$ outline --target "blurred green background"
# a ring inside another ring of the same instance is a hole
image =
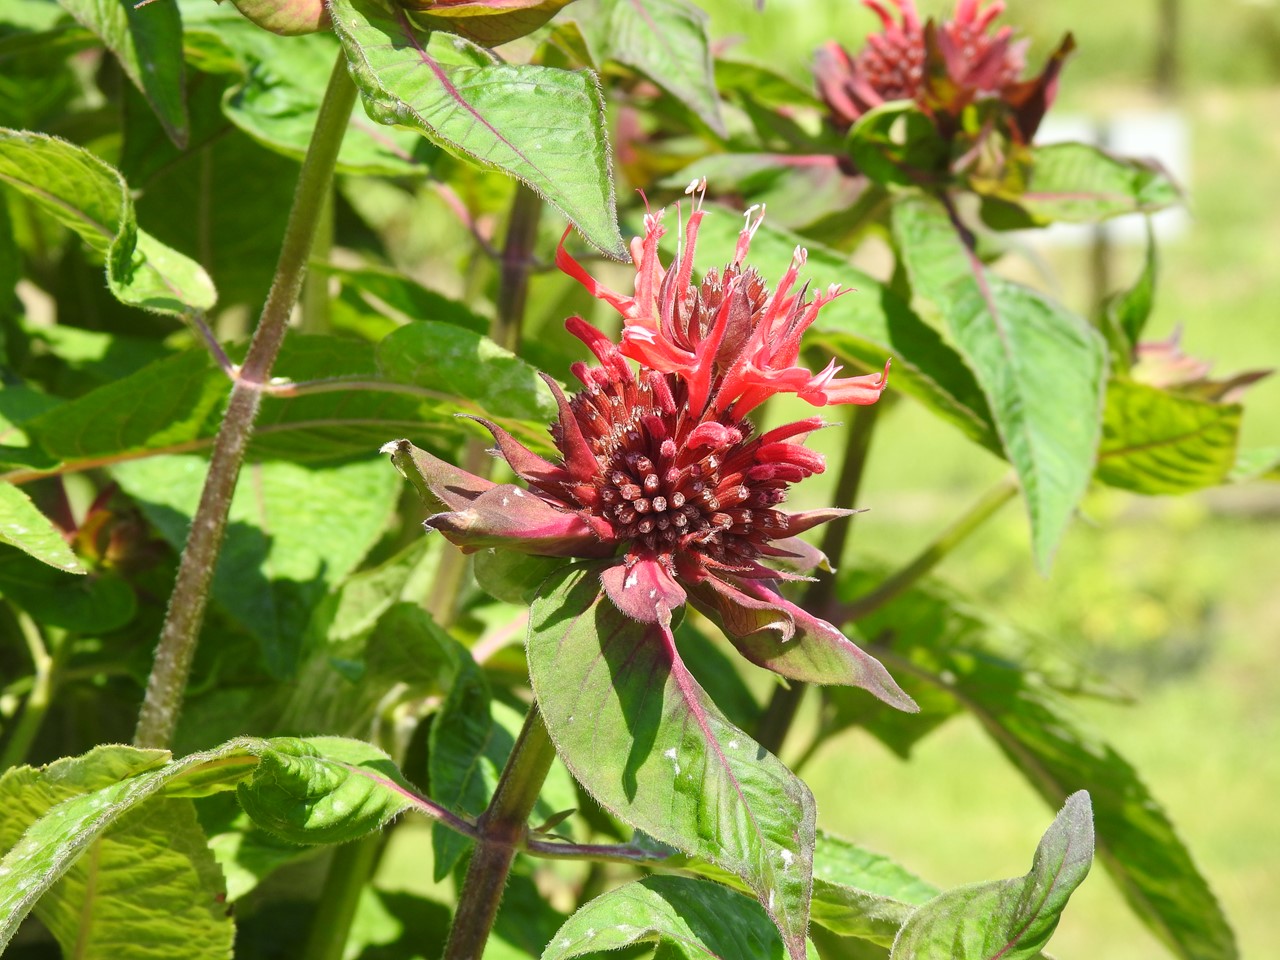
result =
[[[1187,498],[1147,498],[1096,490],[1068,535],[1048,580],[1031,565],[1025,517],[1011,504],[937,573],[1109,674],[1138,700],[1133,707],[1086,701],[1080,709],[1137,768],[1169,812],[1235,924],[1244,957],[1276,956],[1280,878],[1280,632],[1280,486],[1254,484]],[[1191,131],[1190,230],[1162,247],[1162,273],[1149,337],[1163,337],[1182,325],[1186,352],[1215,361],[1215,375],[1280,364],[1280,4],[1273,0],[1024,1],[1011,3],[1003,20],[1031,39],[1030,64],[1036,69],[1064,31],[1074,32],[1080,48],[1066,69],[1054,113],[1106,117],[1119,111],[1176,108]],[[869,737],[854,731],[830,742],[805,772],[819,800],[820,825],[897,856],[931,880],[948,885],[1022,874],[1051,815],[973,722],[960,719],[924,741],[906,765]],[[880,420],[859,505],[873,510],[857,522],[855,549],[866,558],[905,561],[1002,474],[1006,467],[909,403],[898,404]],[[856,2],[768,0],[759,15],[744,11],[744,0],[700,0],[712,15],[712,37],[741,41],[735,50],[807,82],[811,50],[829,36],[856,50],[876,19]],[[1105,871],[1097,867],[1069,907],[1051,949],[1057,956],[1111,960],[1169,955],[1128,911]],[[1280,446],[1280,377],[1272,377],[1247,394],[1242,447]],[[1087,249],[1048,250],[1058,297],[1086,311],[1091,287]],[[1160,16],[1171,5],[1177,11],[1173,91],[1161,94],[1155,82]],[[1115,248],[1108,270],[1117,286],[1137,274],[1141,250]],[[920,3],[923,13],[945,13],[949,3]]]

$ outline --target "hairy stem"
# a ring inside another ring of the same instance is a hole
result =
[[[851,507],[856,500],[865,470],[867,456],[880,408],[878,404],[856,407],[853,419],[846,434],[846,444],[834,500],[836,506]],[[786,686],[778,684],[757,728],[757,741],[775,755],[779,752],[793,723],[808,686],[801,681],[793,680]],[[826,524],[821,548],[833,566],[841,564],[851,533],[853,516],[845,516]],[[834,595],[835,585],[834,575],[821,578],[810,586],[802,603],[803,608],[813,611],[828,607]]]
[[[66,645],[65,638],[59,638],[62,642],[55,645],[51,654],[37,624],[24,611],[14,609],[15,615],[33,664],[33,683],[0,758],[0,772],[26,762],[32,744],[38,734],[52,700],[57,684],[62,650]]]
[[[530,709],[520,734],[502,773],[492,801],[477,822],[479,838],[473,851],[442,960],[479,960],[495,921],[500,901],[515,853],[526,842],[527,822],[555,756],[555,751],[536,703]]]
[[[135,734],[136,746],[168,747],[176,727],[234,491],[260,405],[260,385],[268,382],[292,310],[298,299],[321,212],[330,189],[337,155],[356,97],[356,89],[348,73],[344,55],[338,55],[299,178],[273,282],[245,360],[233,388],[213,449],[205,485],[182,555]]]
[[[831,619],[838,623],[856,620],[875,612],[908,589],[928,573],[1006,503],[1017,495],[1018,487],[1014,476],[1008,476],[989,490],[967,511],[902,568],[890,576],[871,592],[846,604],[836,604],[831,607]]]

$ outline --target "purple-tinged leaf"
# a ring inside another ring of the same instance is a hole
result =
[[[426,33],[415,28],[404,10],[393,13],[372,0],[334,0],[331,7],[335,31],[343,44],[368,114],[378,121],[412,127],[439,144],[521,179],[569,218],[594,246],[621,259],[626,249],[617,226],[602,100],[595,74],[539,66],[484,62],[480,65],[462,64],[438,56]]]
[[[660,956],[684,960],[724,958],[759,960],[783,960],[789,953],[760,907],[740,894],[710,882],[674,876],[653,876],[612,890],[582,906],[554,935],[541,960],[568,960],[575,957],[600,955],[632,944],[658,941]],[[676,948],[663,954],[662,947]]]
[[[736,584],[708,580],[694,588],[693,597],[698,609],[714,620],[747,659],[782,676],[812,683],[862,687],[891,706],[911,713],[919,709],[875,658],[861,650],[834,626],[783,598],[770,584],[746,580]]]
[[[939,200],[920,194],[904,194],[894,203],[892,215],[894,238],[916,295],[939,313],[985,392],[1007,456],[1018,475],[1031,522],[1033,551],[1039,566],[1046,570],[1092,474],[1100,432],[1100,415],[1107,363],[1106,345],[1099,334],[1078,317],[1034,291],[995,276],[980,262]]]
[[[973,188],[996,200],[992,225],[1003,229],[1042,226],[1055,222],[1092,223],[1127,214],[1156,212],[1182,202],[1182,194],[1169,173],[1155,161],[1114,156],[1097,146],[1081,143],[1062,143],[1032,148],[1025,180],[1014,189],[1001,185],[988,186],[976,179],[970,183]]]
[[[1021,878],[968,885],[945,892],[915,911],[899,933],[891,955],[894,960],[1032,960],[1047,943],[1071,894],[1085,878],[1091,866],[1094,849],[1092,811],[1088,794],[1083,790],[1071,795],[1038,846],[1030,872]]]
[[[666,624],[642,624],[623,615],[604,594],[597,565],[567,569],[549,578],[531,608],[528,654],[532,685],[552,739],[570,771],[611,812],[661,841],[709,862],[744,880],[781,932],[791,959],[803,958],[811,889],[815,807],[809,789],[774,757],[729,723],[688,672]]]
[[[488,547],[499,547],[542,556],[577,557],[605,557],[616,549],[615,545],[603,543],[588,524],[576,514],[553,506],[522,488],[509,484],[501,484],[481,494],[463,509],[435,514],[427,519],[426,527],[439,531],[451,542],[469,552]]]

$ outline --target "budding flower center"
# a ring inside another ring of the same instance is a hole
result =
[[[575,477],[558,496],[576,501],[584,512],[609,524],[617,541],[629,542],[629,555],[655,557],[673,569],[688,554],[731,568],[744,566],[762,554],[761,546],[785,533],[787,519],[774,508],[786,499],[786,486],[822,469],[821,457],[795,444],[761,442],[749,421],[725,411],[715,419],[702,419],[684,404],[685,386],[678,378],[643,369],[640,374],[580,366],[576,372],[586,385],[570,402],[570,409],[596,462],[594,477]],[[552,428],[557,444],[564,447],[563,426]]]

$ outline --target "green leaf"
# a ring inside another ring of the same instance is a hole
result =
[[[281,839],[256,825],[240,806],[234,794],[224,793],[202,799],[196,806],[201,824],[209,838],[208,845],[225,878],[227,903],[234,903],[258,887],[261,882],[281,867],[317,854],[316,848],[303,847]]]
[[[1080,143],[1062,143],[1032,148],[1032,164],[1023,191],[1001,196],[1017,205],[1037,226],[1055,222],[1091,223],[1130,213],[1152,213],[1179,203],[1182,199],[1178,188],[1164,169],[1154,162],[1114,156],[1096,146]]]
[[[822,286],[835,282],[851,291],[824,306],[806,337],[806,343],[836,352],[841,360],[852,361],[873,372],[882,369],[887,359],[893,359],[889,390],[905,392],[975,441],[995,450],[1000,446],[985,398],[963,358],[890,290],[850,264],[844,255],[812,243],[797,234],[771,227],[768,220],[758,229],[751,244],[749,261],[771,282],[784,274],[798,245],[809,251],[803,276]],[[732,263],[742,219],[720,208],[709,207],[699,233],[699,262],[704,265]]]
[[[864,938],[885,946],[891,946],[901,927],[918,907],[935,897],[939,891],[887,857],[873,853],[850,842],[819,831],[814,858],[814,884],[812,912],[813,921],[840,935]]]
[[[304,157],[313,132],[329,73],[342,47],[331,33],[317,33],[293,37],[277,37],[268,33],[256,38],[252,51],[246,51],[246,74],[244,82],[226,91],[222,105],[224,114],[238,127],[262,145],[299,160]],[[376,176],[426,176],[437,149],[411,130],[374,123],[361,109],[353,112],[335,167],[339,173]]]
[[[561,927],[542,954],[541,960],[563,960],[583,956],[598,956],[632,944],[656,941],[678,949],[674,952],[659,951],[658,955],[670,958],[746,958],[753,960],[781,960],[786,957],[807,956],[803,944],[798,954],[789,952],[765,913],[749,899],[714,883],[672,876],[655,876],[621,886],[585,904]]]
[[[558,569],[566,565],[565,558],[546,557],[500,549],[489,548],[481,550],[474,555],[474,573],[479,586],[496,599],[512,604],[527,605],[537,593],[545,580]]]
[[[476,402],[483,411],[498,417],[519,418],[544,423],[554,419],[557,410],[555,402],[532,366],[487,338],[450,324],[425,320],[401,328],[388,335],[378,345],[378,363],[385,375],[399,382],[437,389],[443,384],[450,384],[461,395]]]
[[[269,742],[251,779],[238,785],[237,794],[242,806],[257,824],[288,841],[305,844],[349,842],[377,829],[412,805],[413,790],[386,754],[365,742],[334,737],[318,737],[305,739],[276,738]]]
[[[1236,465],[1238,438],[1243,410],[1240,404],[1219,404],[1118,378],[1108,384],[1103,423],[1103,437],[1098,457],[1097,478],[1108,485],[1148,495],[1181,494],[1226,483]]]
[[[914,101],[892,101],[878,105],[861,116],[850,130],[846,142],[851,160],[857,169],[877,183],[910,186],[945,168],[949,151],[948,143],[941,137],[933,120]]]
[[[1163,809],[1130,764],[1076,716],[1036,664],[1007,659],[997,638],[1001,624],[974,620],[973,609],[948,618],[949,594],[932,585],[917,587],[851,626],[850,638],[869,647],[897,677],[922,682],[974,715],[1014,766],[1053,808],[1075,791],[1088,789],[1095,813],[1098,853],[1134,911],[1179,958],[1237,957],[1232,931],[1205,879],[1201,876]],[[840,594],[858,595],[875,584],[873,577],[845,578]],[[931,701],[921,698],[922,718],[928,722]],[[893,638],[888,647],[872,645],[873,638]]]
[[[1038,846],[1030,872],[1022,878],[976,884],[947,891],[919,909],[903,927],[891,954],[895,960],[1030,960],[1047,943],[1070,896],[1088,874],[1094,851],[1092,815],[1088,793],[1082,791],[1072,794]]]
[[[477,815],[483,812],[495,788],[502,758],[495,763],[492,755],[495,737],[505,732],[492,719],[489,686],[481,670],[464,649],[459,670],[429,733],[428,774],[432,797],[454,813]],[[447,877],[469,845],[468,840],[441,824],[433,824],[434,879],[437,883]],[[515,740],[506,736],[505,751],[508,755]]]
[[[125,74],[146,98],[171,139],[180,148],[186,148],[189,132],[185,96],[182,20],[176,3],[161,3],[154,9],[129,3],[105,0],[59,0],[60,5],[83,25],[97,35],[118,60]]]
[[[1113,368],[1120,372],[1127,372],[1132,361],[1133,354],[1152,311],[1158,270],[1158,252],[1154,231],[1148,218],[1146,248],[1143,269],[1131,287],[1108,298],[1102,306],[1100,325],[1112,348]]]
[[[108,286],[120,302],[156,312],[181,315],[192,309],[210,309],[217,297],[211,280],[198,264],[137,228],[130,191],[119,173],[84,149],[55,138],[39,134],[0,130],[0,181],[19,190],[76,233],[106,261]]]
[[[331,7],[334,29],[343,43],[369,115],[380,122],[411,126],[441,145],[499,169],[525,182],[572,221],[590,242],[611,255],[622,257],[626,250],[617,227],[601,96],[594,74],[535,66],[488,62],[481,66],[449,61],[434,42],[428,49],[427,36],[413,28],[403,10],[392,14],[372,0],[335,0]]]
[[[1031,522],[1033,551],[1040,568],[1046,569],[1091,476],[1100,432],[1100,411],[1107,364],[1106,346],[1098,333],[1068,311],[1035,292],[992,275],[968,247],[939,201],[922,195],[905,194],[893,204],[892,223],[895,241],[916,295],[938,310],[985,392],[1008,457],[1018,475]]]
[[[17,551],[3,550],[0,554],[0,592],[9,600],[26,611],[41,624],[95,637],[122,627],[134,618],[137,608],[137,600],[133,589],[125,579],[114,573],[96,573],[79,579]]]
[[[575,18],[583,30],[596,64],[610,60],[638,70],[685,105],[720,138],[727,137],[717,94],[708,34],[708,14],[685,0],[601,0],[597,9],[581,9]]]
[[[84,569],[60,532],[45,515],[38,510],[22,490],[10,484],[0,482],[0,541],[14,546],[50,566],[72,573],[85,573]]]
[[[150,364],[131,376],[99,388],[24,423],[23,428],[32,442],[59,461],[96,460],[168,448],[212,434],[229,388],[226,378],[213,368],[206,350],[197,349]]]
[[[669,632],[658,624],[641,624],[626,617],[603,595],[598,566],[570,568],[549,578],[531,607],[528,652],[531,683],[549,732],[569,770],[606,809],[659,840],[742,878],[779,928],[792,958],[803,957],[810,895],[815,810],[809,789],[774,757],[725,720],[688,672]]]
[[[228,530],[214,576],[213,598],[262,645],[264,665],[275,678],[289,677],[295,669],[312,609],[363,557],[384,531],[400,491],[400,479],[378,459],[332,467],[309,468],[285,462],[250,463],[242,472],[230,509]],[[183,544],[207,474],[207,462],[199,457],[175,456],[117,464],[112,475],[137,502],[148,519],[176,549]]]
[[[7,813],[0,821],[0,848],[7,851],[0,863],[0,951],[8,944],[32,906],[69,953],[82,935],[90,937],[88,957],[150,958],[158,954],[145,949],[150,944],[164,954],[225,959],[231,949],[232,925],[219,898],[221,878],[203,841],[189,801],[156,796],[172,780],[205,765],[248,755],[250,741],[238,741],[170,764],[167,752],[115,746],[99,747],[82,757],[60,760],[40,770],[24,767],[13,768],[0,779],[0,801]]]
[[[401,322],[412,322],[427,320],[449,324],[483,334],[488,331],[490,323],[462,302],[450,299],[399,272],[372,266],[354,268],[328,264],[313,264],[310,269],[339,280],[342,290],[358,297],[382,315],[395,318]]]

